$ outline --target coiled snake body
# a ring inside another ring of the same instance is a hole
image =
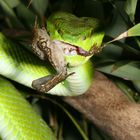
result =
[[[2,77],[0,77],[0,134],[3,140],[55,140],[54,136],[51,131],[39,115],[37,115],[29,104],[9,81]],[[15,44],[9,40],[0,32],[0,74],[21,84],[32,88],[32,81],[44,76],[49,75],[53,73],[51,66],[47,63],[38,59],[35,55],[28,51],[22,46]],[[46,94],[62,95],[67,96],[73,96],[83,94],[89,87],[92,80],[93,74],[93,70],[92,63],[82,56],[79,59],[79,56],[75,56],[75,58],[70,56],[66,56],[67,61],[71,64],[76,66],[69,67],[67,70],[69,74],[73,72],[76,74],[73,74],[68,77],[62,82],[58,84],[53,88]],[[92,39],[92,41],[87,38],[86,42],[92,42],[92,44],[96,44],[96,46],[100,46],[103,38],[103,33],[94,34],[96,40]],[[73,15],[65,13],[64,14],[56,13],[62,17],[68,16],[71,20],[76,18]],[[48,23],[50,30],[52,30],[51,21],[54,18],[50,17],[50,23]],[[78,46],[78,42],[76,42],[71,38],[72,42],[76,43],[70,45]],[[52,33],[51,37],[56,40],[56,37]],[[84,43],[79,46],[85,47],[86,45]],[[65,39],[57,36],[60,40]],[[78,60],[80,65],[77,65],[77,60]],[[91,23],[89,28],[86,29],[91,29]],[[66,39],[66,43],[68,43],[68,39]],[[88,46],[85,50],[89,50]],[[56,15],[53,15],[55,20]],[[68,38],[67,33],[65,38]],[[92,29],[95,26],[93,25]],[[87,34],[83,33],[85,35]],[[99,39],[98,37],[99,34]]]

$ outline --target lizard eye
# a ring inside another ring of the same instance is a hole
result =
[[[44,49],[44,47],[45,49],[47,45],[47,41],[40,41],[40,47]]]
[[[37,44],[40,49],[44,49],[48,46],[47,45],[48,40],[46,38],[39,36]]]

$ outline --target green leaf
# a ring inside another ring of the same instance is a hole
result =
[[[131,53],[131,56],[133,53],[133,56],[140,58],[140,51],[134,47],[134,44],[131,46],[125,43],[119,42],[121,41],[117,41],[112,43],[115,45],[117,46],[115,47],[120,47],[124,49],[126,51]],[[111,45],[113,44],[109,44],[109,48],[110,46]],[[137,40],[138,42],[138,39]],[[138,44],[138,43],[137,42],[137,44]]]
[[[135,102],[135,101],[134,97],[135,93],[128,85],[126,85],[124,81],[120,80],[115,80],[115,83],[123,92],[129,99],[130,101]]]
[[[124,32],[118,36],[114,39],[104,44],[104,46],[106,46],[111,43],[115,41],[121,40],[122,39],[128,37],[140,36],[140,23],[137,24],[128,30]]]
[[[9,3],[8,3],[4,0],[0,0],[0,4],[3,10],[10,19],[10,24],[11,22],[12,26],[17,27],[23,27],[23,26],[19,20],[16,16],[15,13],[12,8],[13,6],[17,5],[16,4],[16,3],[12,5],[12,6],[11,8],[11,4],[10,6]]]
[[[140,23],[137,24],[128,30],[128,35],[126,36],[130,37],[135,36],[140,36]]]
[[[126,0],[124,10],[125,8],[125,10],[129,17],[133,24],[134,22],[135,24],[135,13],[137,4],[137,0]]]
[[[5,4],[6,2],[8,6],[9,4],[9,7],[14,8],[21,2],[18,0],[2,0],[5,1]]]
[[[140,81],[133,81],[132,80],[133,84],[138,92],[140,92]]]
[[[33,27],[35,20],[35,16],[33,12],[23,4],[22,3],[20,4],[16,7],[18,17],[23,20],[24,24],[25,22],[27,26],[31,28],[33,28]]]
[[[98,67],[97,65],[96,69],[102,72],[112,75],[123,78],[123,79],[128,80],[136,81],[138,80],[139,82],[140,78],[140,62],[138,61],[120,61],[119,63],[119,67],[118,65],[117,68],[114,69],[115,65],[114,63],[109,65],[100,66]]]
[[[91,134],[91,140],[111,140],[109,137],[105,136],[105,134],[97,129],[96,127],[91,126],[91,131],[92,129]]]
[[[84,140],[89,140],[87,136],[81,128],[79,124],[78,124],[76,120],[64,107],[59,105],[68,116],[76,127],[80,133]]]
[[[85,133],[77,122],[75,118],[71,115],[67,109],[60,104],[54,100],[52,100],[48,98],[45,96],[39,96],[42,98],[50,101],[55,104],[63,110],[73,123],[83,138],[85,140],[89,140],[87,135]]]
[[[112,68],[111,73],[114,71],[115,71],[123,66],[128,64],[130,62],[128,61],[119,61],[115,63],[114,64]]]
[[[42,17],[44,16],[46,9],[48,6],[48,0],[33,0],[32,3],[32,5],[38,14]]]

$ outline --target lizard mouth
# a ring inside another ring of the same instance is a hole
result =
[[[56,45],[64,49],[63,50],[63,51],[65,55],[71,55],[69,56],[73,55],[71,56],[76,55],[86,56],[84,57],[89,56],[90,56],[94,54],[95,52],[94,48],[93,50],[94,47],[93,47],[88,51],[85,50],[80,47],[73,45],[71,45],[71,44],[56,40],[52,41],[56,44],[58,44]]]

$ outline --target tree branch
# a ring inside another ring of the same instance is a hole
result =
[[[135,103],[130,102],[126,96],[107,78],[102,74],[98,72],[95,72],[93,83],[89,90],[84,94],[80,96],[74,97],[65,97],[64,100],[72,106],[82,113],[91,121],[101,129],[103,130],[115,140],[139,140],[140,138],[140,105]]]

